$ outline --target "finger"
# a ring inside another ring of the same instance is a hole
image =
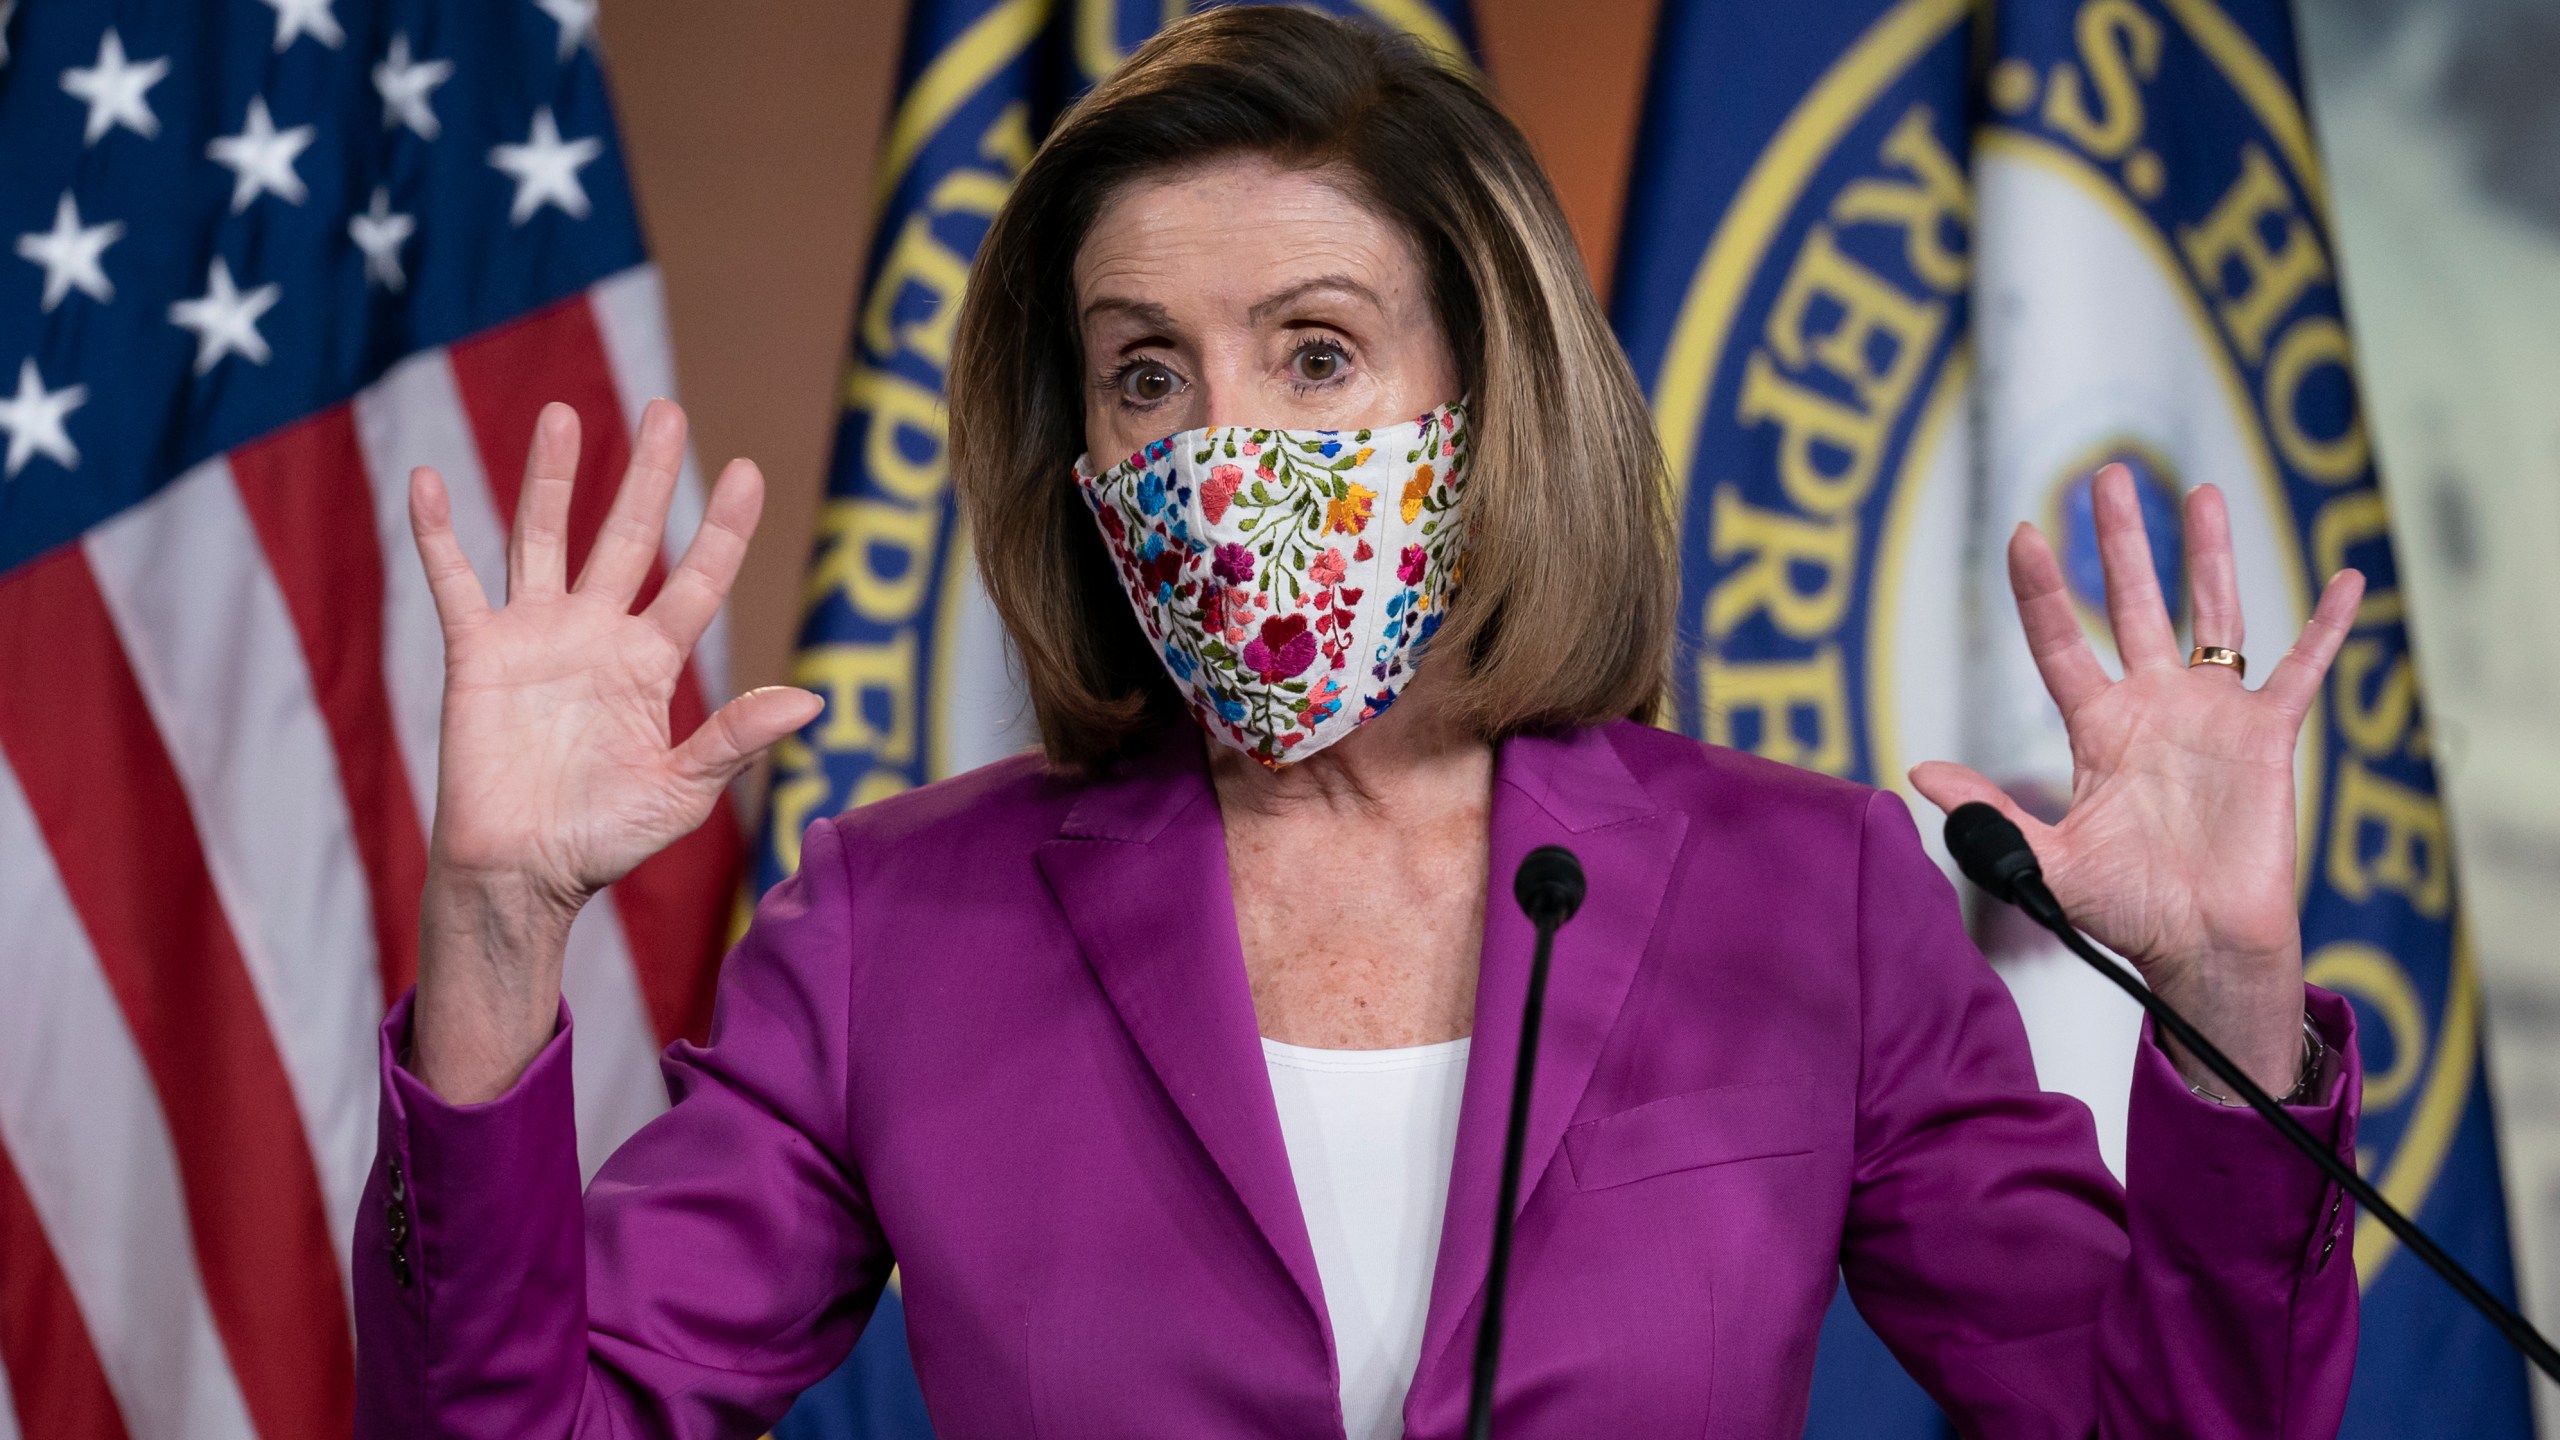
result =
[[[2217,486],[2203,483],[2187,494],[2183,507],[2184,529],[2187,545],[2193,644],[2200,646],[2217,646],[2239,651],[2244,648],[2245,632],[2227,505]],[[2237,685],[2241,680],[2239,672],[2220,665],[2206,668],[2230,671],[2226,683]]]
[[[2261,693],[2275,700],[2297,725],[2309,711],[2327,671],[2352,628],[2364,589],[2364,576],[2350,568],[2331,577],[2300,637],[2279,661],[2262,687]]]
[[[1907,773],[1914,788],[1946,814],[1968,803],[1987,803],[2009,818],[2039,851],[2039,859],[2044,859],[2052,828],[2026,811],[2001,788],[1971,768],[1945,761],[1928,761],[1914,767]]]
[[[557,595],[565,589],[569,520],[580,445],[580,424],[576,411],[564,403],[550,402],[539,413],[527,457],[525,473],[509,547],[508,598],[524,595]]]
[[[2033,659],[2055,704],[2067,720],[2082,702],[2112,683],[2087,640],[2054,554],[2043,536],[2033,525],[2022,522],[2012,536],[2008,551],[2009,575],[2021,622]]]
[[[752,462],[739,458],[725,467],[714,487],[702,522],[679,562],[642,616],[680,650],[689,653],[718,611],[743,563],[760,515],[764,487],[760,471]]]
[[[2092,481],[2095,524],[2106,589],[2107,612],[2118,652],[2127,670],[2170,666],[2179,663],[2175,634],[2157,579],[2132,475],[2122,464],[2109,464]]]
[[[410,473],[409,508],[414,539],[444,633],[448,635],[486,615],[490,608],[481,585],[453,531],[450,496],[437,470],[420,466]]]
[[[627,609],[659,554],[666,519],[683,464],[686,427],[683,411],[671,401],[655,398],[644,408],[634,441],[631,461],[577,583],[579,593],[600,595]]]
[[[824,700],[813,692],[785,686],[769,686],[738,696],[708,718],[675,752],[679,767],[709,788],[725,786],[764,749],[815,719],[824,710]]]

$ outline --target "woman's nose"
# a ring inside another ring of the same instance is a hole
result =
[[[1271,374],[1259,355],[1205,363],[1195,393],[1194,425],[1205,427],[1240,425],[1259,428],[1292,428],[1322,424],[1324,417],[1319,408],[1285,381]]]
[[[1269,400],[1250,383],[1251,371],[1237,360],[1208,357],[1194,395],[1194,424],[1205,428],[1233,425],[1266,426],[1278,423],[1269,414]]]

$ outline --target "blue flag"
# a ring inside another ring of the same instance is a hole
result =
[[[820,718],[778,747],[754,877],[759,892],[796,869],[800,835],[811,820],[1015,753],[1037,742],[996,619],[978,586],[950,482],[942,398],[958,307],[970,263],[1011,184],[1064,104],[1106,75],[1183,5],[1150,0],[914,0],[876,186],[877,218],[845,381],[835,458],[812,560],[792,681],[826,697]],[[785,1440],[922,1440],[930,1434],[906,1345],[905,1321],[894,1284],[846,1366],[808,1393],[775,1430]],[[1402,29],[1453,65],[1473,67],[1474,36],[1464,0],[1331,0],[1316,7]]]
[[[2125,462],[2142,488],[2164,591],[2184,594],[2177,498],[2208,479],[2230,500],[2247,612],[2262,656],[2292,636],[2328,572],[2353,564],[2370,592],[2303,744],[2302,920],[2310,978],[2355,1003],[2367,1075],[2361,1153],[2365,1171],[2498,1290],[2513,1289],[2472,977],[2396,567],[2363,419],[2287,10],[2271,0],[2056,0],[1999,6],[1987,32],[1964,0],[1839,0],[1777,12],[1735,0],[1672,0],[1665,10],[1615,298],[1620,333],[1652,396],[1679,494],[1684,582],[1675,714],[1689,732],[1832,773],[1894,786],[1917,759],[1963,759],[2048,814],[2068,798],[2069,752],[2009,613],[1999,540],[2021,518],[2053,535],[2095,641],[2108,654],[2087,484],[2101,464]],[[2344,1434],[2529,1435],[2522,1368],[2490,1329],[2368,1217],[2356,1229],[2364,1337]],[[2043,1082],[2090,1103],[2117,1170],[2138,1012],[2035,938],[1990,923],[1982,940],[2020,1001]],[[1836,1305],[1818,1362],[1809,1435],[1925,1435],[1945,1430],[1849,1310]]]

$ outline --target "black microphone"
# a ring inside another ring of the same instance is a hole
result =
[[[2525,1319],[2500,1300],[2418,1226],[2300,1124],[2270,1095],[2136,976],[2100,951],[2075,928],[2043,879],[2040,865],[2019,827],[1992,805],[1973,801],[1949,813],[1944,832],[1947,846],[1965,875],[1993,897],[2016,905],[2142,1006],[2159,1026],[2243,1099],[2435,1271],[2490,1322],[2515,1349],[2553,1380],[2560,1381],[2560,1353]]]
[[[1547,845],[1532,851],[1515,871],[1514,897],[1535,928],[1536,940],[1524,1006],[1480,1326],[1474,1358],[1467,1431],[1468,1440],[1490,1440],[1492,1399],[1501,1337],[1505,1296],[1539,1032],[1555,932],[1576,913],[1586,894],[1586,880],[1577,856],[1561,846]]]
[[[1541,846],[1525,857],[1515,874],[1514,893],[1519,906],[1532,923],[1550,934],[1575,915],[1586,894],[1586,879],[1577,857],[1563,846]]]

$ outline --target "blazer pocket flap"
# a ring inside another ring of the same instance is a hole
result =
[[[1782,1078],[1698,1090],[1670,1096],[1568,1128],[1565,1145],[1579,1190],[1602,1189],[1678,1171],[1749,1159],[1809,1153],[1815,1148],[1815,1108],[1812,1083],[1802,1078]]]

